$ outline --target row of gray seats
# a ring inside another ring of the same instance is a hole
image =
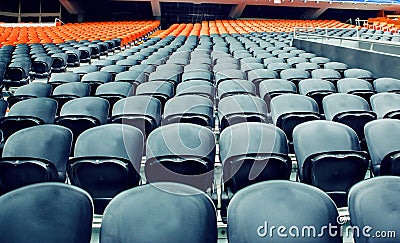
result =
[[[344,230],[347,237],[352,233],[355,242],[397,242],[398,229],[393,226],[399,224],[397,211],[400,207],[397,196],[392,194],[400,184],[399,177],[384,176],[361,182],[352,187],[348,196],[351,226],[344,227],[335,205],[325,193],[317,188],[302,184],[284,181],[273,181],[258,183],[242,190],[235,195],[228,210],[227,236],[229,242],[264,242],[268,240],[276,242],[290,241],[303,242],[343,242],[342,235]],[[214,242],[218,241],[216,210],[209,197],[196,188],[176,183],[154,183],[125,191],[114,198],[105,210],[99,238],[99,242]],[[21,188],[0,197],[0,223],[3,225],[0,230],[0,241],[13,243],[28,241],[49,242],[90,243],[91,239],[93,212],[92,200],[89,194],[77,187],[58,183],[41,183]],[[290,200],[286,199],[290,194]]]

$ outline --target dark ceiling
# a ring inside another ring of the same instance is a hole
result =
[[[61,14],[63,22],[92,21],[142,20],[154,19],[150,1],[122,1],[100,0],[73,0],[78,2],[84,11],[84,13],[79,19],[77,15],[72,15],[63,7],[61,7]],[[229,19],[229,14],[232,8],[233,4],[201,4],[170,2],[160,2],[162,27],[164,28],[174,23],[179,23],[200,22],[204,20]],[[300,19],[307,18],[307,12],[312,8],[300,7],[270,6],[254,5],[247,5],[243,11],[242,18],[262,18],[285,19]],[[357,18],[364,19],[377,16],[378,11],[374,10],[347,10],[330,8],[317,18],[322,19],[335,19],[345,21],[350,18]],[[60,6],[59,0],[21,0],[21,13],[39,12],[40,1],[41,2],[42,12],[60,12]],[[18,0],[0,0],[0,11],[18,13]],[[8,17],[0,15],[0,22],[17,22],[17,17]],[[37,22],[37,18],[26,17],[21,20],[24,22]],[[54,21],[54,17],[42,18],[43,21]]]

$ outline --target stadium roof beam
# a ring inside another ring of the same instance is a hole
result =
[[[237,4],[233,6],[232,7],[232,8],[229,15],[230,18],[239,18],[242,14],[246,6],[246,3],[239,3],[241,4]]]
[[[59,0],[60,2],[64,7],[70,14],[82,14],[84,12],[82,8],[78,2],[73,0]]]
[[[160,15],[161,17],[161,9],[159,0],[151,0],[151,4],[153,16],[159,17]]]
[[[324,7],[320,8],[315,8],[317,9],[311,8],[307,9],[303,14],[303,16],[301,16],[301,18],[306,19],[316,19],[328,9],[330,9],[327,7]]]

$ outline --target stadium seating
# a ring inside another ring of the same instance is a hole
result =
[[[356,243],[369,241],[370,242],[378,242],[383,240],[370,236],[375,236],[378,230],[383,230],[385,235],[392,235],[389,237],[385,237],[384,241],[389,243],[397,241],[397,235],[400,231],[394,226],[398,224],[398,212],[397,210],[400,206],[397,196],[398,186],[400,182],[399,177],[389,176],[380,176],[359,183],[352,187],[349,193],[349,210],[351,221],[351,225],[360,229],[370,226],[371,230],[366,234],[357,234],[353,236]]]
[[[365,136],[371,158],[372,166],[371,171],[375,176],[382,175],[399,175],[400,173],[398,167],[398,156],[399,148],[397,140],[395,139],[399,131],[399,121],[392,119],[380,119],[366,124],[365,128]]]
[[[66,166],[71,148],[72,140],[72,134],[70,130],[60,126],[52,125],[42,125],[40,126],[35,126],[18,131],[9,137],[5,143],[0,164],[1,171],[0,176],[1,182],[1,192],[4,193],[26,185],[42,182],[49,182],[53,181],[66,182]]]
[[[91,238],[91,233],[93,214],[92,200],[88,193],[74,186],[58,183],[41,183],[21,188],[6,194],[0,197],[0,220],[1,228],[0,241],[13,243],[30,241],[39,242],[84,243],[89,243]]]
[[[176,183],[164,182],[160,182],[142,186],[128,190],[120,194],[113,199],[105,210],[101,230],[100,241],[105,243],[118,242],[143,242],[141,241],[154,242],[164,241],[173,242],[217,242],[217,225],[216,210],[210,198],[201,191],[195,188],[189,186]],[[190,223],[181,224],[190,217]],[[158,225],[157,230],[153,230],[155,225]]]
[[[333,202],[324,192],[317,188],[304,184],[286,181],[269,181],[255,184],[243,189],[235,194],[228,207],[228,238],[229,242],[264,242],[267,240],[275,242],[283,242],[292,240],[298,242],[343,242],[338,231],[338,212],[336,206]],[[309,225],[319,229],[324,226],[331,225],[333,230],[331,234],[323,234],[318,237],[314,237],[301,232],[304,227]],[[271,233],[271,227],[280,225],[286,229],[295,228],[300,230],[295,233],[290,234],[283,232],[284,238],[277,233],[275,234]],[[283,200],[289,196],[291,200]]]
[[[347,192],[350,187],[356,183],[364,179],[368,165],[368,156],[366,152],[361,151],[359,141],[355,132],[349,127],[339,123],[328,121],[311,121],[301,124],[294,128],[293,135],[294,150],[296,155],[298,167],[298,176],[300,181],[317,187],[327,192],[333,199],[338,207],[346,206]]]
[[[72,184],[87,190],[94,200],[95,213],[102,214],[104,209],[112,198],[122,191],[138,185],[140,180],[139,170],[144,141],[143,135],[139,129],[131,126],[120,124],[109,124],[88,129],[77,138],[74,151],[74,157],[68,163],[67,169]]]

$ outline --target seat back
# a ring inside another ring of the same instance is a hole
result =
[[[346,193],[351,186],[365,178],[369,159],[367,154],[361,151],[359,140],[354,130],[347,126],[336,122],[326,121],[311,121],[298,125],[293,132],[293,136],[294,148],[297,160],[300,180],[304,182],[318,187],[327,192],[332,196],[339,207],[346,205]]]
[[[163,125],[167,124],[176,123],[188,123],[197,124],[202,126],[206,126],[212,129],[214,128],[214,116],[213,103],[210,99],[196,95],[187,95],[183,96],[179,96],[169,99],[165,105],[162,123]]]
[[[52,181],[57,181],[64,182],[66,178],[66,165],[71,148],[72,136],[71,131],[63,127],[54,125],[41,125],[20,130],[16,132],[8,138],[5,144],[0,162],[1,174],[0,172],[1,188],[2,192],[7,192],[22,186],[39,182]]]
[[[393,119],[381,119],[368,123],[365,127],[365,136],[371,158],[372,164],[373,173],[376,175],[400,175],[399,165],[399,161],[398,154],[400,150],[400,144],[396,138],[400,131],[400,121]]]
[[[144,138],[140,130],[134,127],[122,124],[109,124],[92,128],[82,133],[78,138],[75,145],[74,156],[69,162],[67,168],[71,183],[85,189],[92,196],[95,203],[95,213],[102,213],[105,207],[114,196],[126,189],[139,185],[140,175],[139,176],[141,158],[143,150]]]
[[[13,243],[22,242],[44,242],[77,243],[86,243],[90,242],[92,225],[93,211],[92,201],[88,193],[76,187],[70,185],[59,183],[41,183],[21,188],[6,194],[0,197],[0,221],[2,226],[0,230],[0,241]]]
[[[298,125],[305,122],[313,120],[317,120],[321,119],[316,101],[311,98],[307,96],[295,94],[282,94],[271,99],[271,116],[274,124],[282,129],[285,133],[289,141],[293,141],[292,137],[293,129]]]
[[[358,96],[350,94],[336,93],[338,94],[332,94],[324,97],[323,102],[324,112],[326,120],[336,121],[342,123],[351,127],[356,133],[359,139],[362,140],[364,139],[364,126],[369,122],[376,119],[376,114],[370,111],[368,102],[364,99]]]
[[[399,93],[400,91],[400,80],[392,78],[380,78],[375,80],[374,80],[373,84],[375,89],[378,93],[383,92],[392,92]]]
[[[57,109],[57,102],[53,99],[41,97],[42,98],[33,98],[26,100],[21,101],[15,104],[10,110],[7,116],[0,119],[0,128],[3,132],[4,138],[7,139],[11,134],[24,128],[42,124],[49,124],[54,122],[55,117]]]
[[[245,188],[235,194],[228,207],[228,240],[233,243],[238,242],[261,242],[270,241],[279,243],[291,241],[308,243],[317,242],[330,242],[341,243],[342,239],[340,233],[340,228],[337,222],[338,212],[334,203],[324,192],[317,188],[305,184],[288,181],[268,181],[255,184]],[[316,236],[320,230],[329,225],[333,226],[330,234],[328,233]],[[275,230],[279,227],[287,229],[283,231],[271,231],[273,226]],[[290,200],[284,199],[290,195]],[[286,231],[289,229],[298,229],[291,231]]]
[[[150,132],[160,125],[161,121],[161,102],[157,99],[152,96],[134,96],[122,99],[116,102],[114,106],[112,111],[112,115],[110,118],[110,123],[120,123],[130,125],[139,128],[146,137],[150,134]]]
[[[274,179],[289,179],[292,167],[290,158],[288,156],[288,146],[286,137],[282,130],[269,124],[256,123],[255,122],[236,124],[228,127],[221,133],[219,142],[220,146],[220,159],[223,165],[223,181],[227,190],[233,193],[249,185],[262,181]]]
[[[243,122],[257,122],[268,123],[267,116],[267,108],[264,100],[260,98],[254,96],[242,94],[240,95],[235,95],[227,97],[221,100],[218,105],[219,105],[218,112],[220,120],[220,127],[221,131],[230,125]]]
[[[384,118],[388,118],[399,119],[400,117],[400,94],[392,93],[380,93],[373,95],[370,97],[370,101],[372,109],[377,115],[378,119]]]
[[[359,183],[352,187],[349,193],[349,210],[351,221],[351,225],[354,227],[358,227],[359,233],[353,236],[356,243],[373,242],[383,242],[393,243],[397,241],[397,235],[400,233],[398,228],[394,226],[399,224],[399,216],[400,216],[397,209],[400,208],[398,195],[400,182],[399,177],[389,176],[382,176],[370,179],[369,179]],[[384,232],[390,232],[392,236],[384,239],[375,237],[380,229],[382,233]],[[368,226],[369,231],[365,233],[365,231]]]
[[[147,139],[146,152],[146,160],[145,171],[147,182],[166,181],[179,182],[197,187],[205,191],[210,188],[213,181],[213,174],[215,155],[215,138],[213,132],[209,129],[196,124],[182,123],[176,123],[159,127],[152,132]]]
[[[215,208],[210,198],[198,189],[186,185],[175,183],[154,183],[131,189],[118,195],[112,201],[106,209],[104,214],[100,236],[100,241],[105,243],[120,242],[142,242],[140,241],[155,242],[165,241],[172,242],[217,242],[217,236],[216,213]],[[189,216],[191,220],[191,224],[181,224]],[[159,226],[155,232],[153,230],[155,225]],[[133,226],[136,230],[134,231],[130,230]],[[166,221],[171,222],[166,225]]]
[[[323,106],[322,101],[324,97],[328,95],[336,92],[336,89],[333,83],[329,81],[320,79],[307,79],[300,81],[298,85],[299,93],[300,94],[309,96],[315,100],[317,102],[318,106],[320,112],[323,112]]]
[[[49,84],[37,82],[34,82],[20,87],[16,90],[12,96],[8,97],[7,101],[8,101],[10,107],[11,107],[16,103],[22,100],[38,97],[49,97],[52,91],[52,86]]]

